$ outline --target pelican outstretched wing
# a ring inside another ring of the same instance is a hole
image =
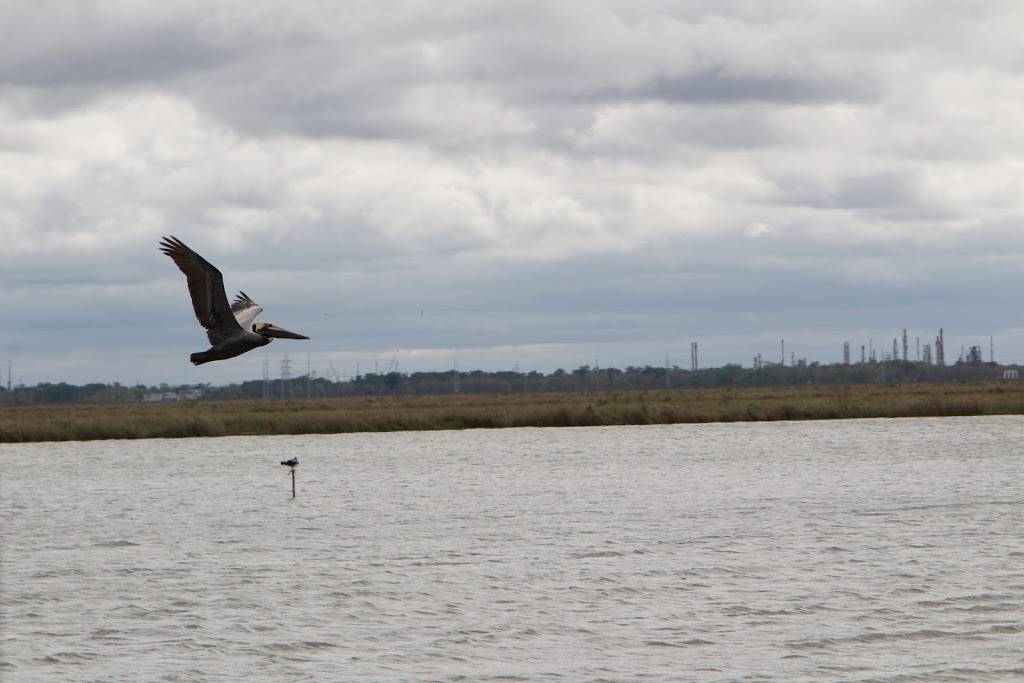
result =
[[[223,284],[223,278],[219,270],[177,238],[171,236],[163,238],[160,244],[161,251],[171,258],[185,275],[197,320],[206,330],[211,346],[236,334],[242,330],[229,305]]]
[[[240,291],[231,305],[231,310],[238,324],[244,329],[248,329],[253,323],[263,308],[255,302],[244,292]]]

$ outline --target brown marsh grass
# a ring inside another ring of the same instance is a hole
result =
[[[644,424],[969,415],[1024,414],[1024,383],[1004,383],[807,386],[751,388],[484,395],[361,397],[307,400],[198,402],[163,404],[125,404],[0,407],[0,442],[159,438],[238,435],[333,433],[378,431]]]

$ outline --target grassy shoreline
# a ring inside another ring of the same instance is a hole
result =
[[[848,385],[558,393],[490,395],[398,396],[274,401],[234,401],[163,404],[56,405],[0,408],[0,443],[110,439],[167,438],[209,436],[366,432],[538,426],[542,427],[895,417],[1024,414],[1024,383],[992,382],[961,384]]]

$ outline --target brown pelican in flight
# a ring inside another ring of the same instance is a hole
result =
[[[274,337],[294,339],[309,339],[309,337],[283,329],[267,322],[253,320],[263,309],[243,292],[237,295],[233,304],[229,306],[220,271],[177,238],[172,236],[163,238],[160,244],[161,251],[171,258],[185,275],[196,316],[200,324],[206,329],[211,348],[206,351],[191,354],[190,361],[196,365],[212,361],[229,359],[270,343]]]

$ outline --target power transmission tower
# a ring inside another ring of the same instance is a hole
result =
[[[337,395],[341,395],[341,386],[342,378],[337,371],[333,365],[333,363],[329,363],[329,370],[333,379]]]
[[[263,362],[262,389],[262,400],[268,400],[271,398],[270,364],[269,358],[264,357]]]
[[[282,359],[280,364],[281,382],[281,397],[285,398],[285,388],[290,379],[291,363],[289,358],[286,354]],[[289,396],[291,393],[289,389]]]

